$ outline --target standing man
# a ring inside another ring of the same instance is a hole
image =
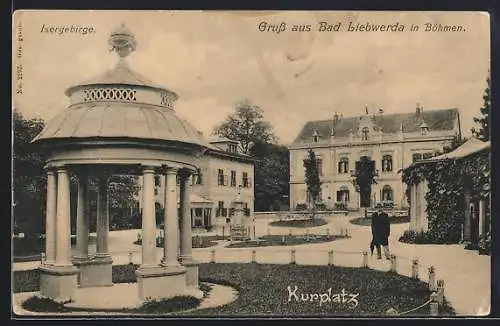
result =
[[[377,204],[376,208],[377,210],[372,216],[371,226],[372,230],[372,246],[376,247],[377,251],[377,259],[382,259],[381,247],[383,246],[386,259],[390,259],[390,253],[388,243],[388,238],[390,234],[390,220],[388,214],[384,212],[381,205]]]
[[[390,260],[390,253],[388,239],[390,235],[390,220],[389,215],[385,212],[384,212],[381,207],[382,213],[380,214],[382,227],[383,235],[383,240],[382,244],[384,248],[384,254],[386,258],[386,259]]]

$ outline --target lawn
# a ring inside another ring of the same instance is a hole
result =
[[[304,235],[284,235],[286,236],[278,235],[269,235],[260,237],[258,241],[253,240],[249,240],[241,242],[235,242],[225,247],[229,248],[243,248],[252,247],[275,246],[287,246],[307,244],[329,242],[341,239],[345,239],[349,237],[345,236],[335,235],[320,235],[312,234],[308,236]]]
[[[177,315],[197,317],[237,316],[274,316],[279,317],[322,316],[368,316],[385,315],[388,308],[393,308],[400,312],[416,307],[427,301],[430,294],[426,283],[390,272],[383,272],[362,268],[349,268],[333,266],[314,266],[254,264],[200,264],[200,282],[205,282],[232,286],[238,290],[239,296],[234,302],[218,307],[175,314]],[[14,292],[34,291],[38,290],[38,271],[14,271]],[[113,283],[128,283],[136,281],[134,265],[113,266]],[[163,308],[151,308],[151,313],[165,313],[168,307],[180,304],[166,303]],[[411,315],[428,315],[430,307],[426,306]],[[453,309],[446,305],[441,311],[443,315],[453,315]],[[196,305],[192,299],[186,298],[183,304]]]
[[[351,221],[349,222],[356,225],[367,226],[371,226],[371,217],[366,218],[364,217],[360,217],[349,220]],[[390,220],[391,224],[396,224],[409,223],[410,221],[410,217],[408,216],[392,216],[394,217],[390,217]]]
[[[37,237],[13,238],[13,258],[14,262],[36,261],[41,259],[40,253],[45,251],[45,238],[38,236]],[[96,239],[96,235],[89,235],[89,244],[95,243]],[[71,238],[71,244],[74,245],[76,244],[76,236],[73,235]]]
[[[329,223],[325,220],[321,218],[310,218],[306,219],[286,219],[274,221],[269,223],[270,226],[277,227],[283,227],[302,228],[306,228],[322,226],[327,224]]]

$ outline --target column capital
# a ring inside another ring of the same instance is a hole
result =
[[[149,174],[155,174],[155,169],[157,169],[153,166],[150,166],[145,165],[141,166],[141,169],[142,173]]]
[[[61,166],[54,167],[54,170],[58,173],[69,173],[69,169],[68,166],[64,165],[59,165]]]
[[[58,172],[57,171],[54,167],[46,167],[44,168],[46,173],[48,174],[46,175],[54,175]]]
[[[177,175],[178,171],[179,173],[179,168],[175,167],[168,167],[166,168],[164,173],[167,175]]]
[[[182,181],[183,180],[187,181],[187,180],[193,173],[193,171],[186,169],[180,169],[179,168],[178,173],[180,177]]]

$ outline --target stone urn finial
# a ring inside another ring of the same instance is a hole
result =
[[[118,54],[120,58],[124,58],[131,54],[136,49],[137,43],[135,37],[131,31],[126,27],[123,22],[118,28],[113,31],[110,35],[108,42],[110,46],[110,51],[114,51]]]

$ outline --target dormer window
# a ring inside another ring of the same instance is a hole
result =
[[[319,141],[319,135],[316,129],[313,134],[313,142],[316,143]]]
[[[429,129],[426,123],[425,122],[424,120],[420,126],[421,135],[426,135],[428,133]]]
[[[237,147],[236,144],[228,144],[228,151],[234,153],[238,152],[237,151]]]
[[[363,129],[362,127],[362,140],[366,141],[367,140],[369,139],[369,129],[368,127],[364,127]]]

